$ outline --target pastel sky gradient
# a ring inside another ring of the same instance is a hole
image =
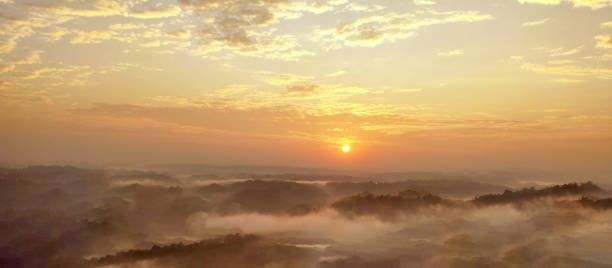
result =
[[[510,167],[602,171],[612,171],[612,0],[447,0],[381,1],[201,0],[156,1],[152,0],[0,0],[0,163],[98,163],[102,164],[180,162],[401,170],[430,169],[489,169]],[[351,144],[351,153],[342,153],[341,145]]]

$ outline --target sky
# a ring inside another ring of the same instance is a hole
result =
[[[0,162],[7,164],[94,163],[103,165],[155,163],[204,163],[224,165],[271,165],[349,169],[402,170],[490,169],[512,168],[612,172],[612,0],[435,0],[393,1],[188,0],[168,1],[138,0],[0,0]],[[346,144],[352,147],[348,154],[340,149]]]

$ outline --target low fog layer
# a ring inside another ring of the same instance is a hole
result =
[[[275,173],[268,171],[232,173],[228,171],[202,173],[193,169],[175,170],[162,172],[107,169],[92,170],[65,166],[36,166],[16,169],[0,169],[0,267],[612,267],[612,199],[604,184],[582,180],[574,183],[542,184],[532,183],[525,187],[494,177],[425,173],[367,175],[351,174],[310,174],[305,170],[289,173]]]

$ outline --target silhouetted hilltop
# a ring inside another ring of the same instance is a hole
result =
[[[224,248],[228,249],[232,247],[238,247],[247,243],[251,243],[257,240],[257,237],[253,235],[246,235],[234,234],[215,239],[205,240],[196,243],[190,244],[177,243],[163,246],[154,245],[149,249],[135,249],[121,252],[113,255],[109,255],[96,259],[91,260],[96,264],[105,265],[126,263],[162,257],[170,255],[187,255],[199,252],[203,253],[207,251],[219,250]]]
[[[452,201],[430,194],[426,194],[416,195],[416,191],[410,191],[406,190],[397,195],[376,195],[369,192],[365,192],[358,195],[347,197],[333,203],[331,206],[341,213],[349,216],[372,215],[378,216],[384,219],[392,219],[402,213],[416,210],[425,207],[438,205],[449,206],[453,205]]]
[[[154,245],[149,249],[140,249],[130,250],[92,260],[90,261],[97,266],[116,265],[123,267],[128,267],[136,265],[142,261],[159,265],[155,267],[267,267],[266,264],[273,263],[281,267],[316,267],[317,259],[312,257],[314,250],[273,243],[263,240],[257,236],[251,235],[232,234],[220,238],[205,240],[191,244],[180,243],[163,246]]]
[[[449,196],[465,198],[477,195],[505,190],[502,186],[478,182],[459,180],[404,180],[406,181],[384,182],[371,181],[365,182],[330,182],[325,185],[325,190],[331,194],[341,196],[355,195],[367,191],[376,194],[392,194],[397,193],[398,189],[409,189],[421,192],[431,193],[437,195]]]
[[[582,197],[581,199],[577,201],[580,204],[585,207],[597,209],[612,209],[612,198],[608,198],[600,199],[597,200],[586,197]]]
[[[262,180],[220,175],[210,182],[147,171],[81,169],[68,166],[35,166],[27,168],[0,169],[0,267],[178,267],[487,267],[597,267],[598,263],[611,263],[608,231],[590,226],[605,226],[610,220],[612,198],[593,183],[572,183],[544,188],[516,190],[490,184],[458,180],[364,181],[357,177],[355,181],[331,182],[322,176],[313,181],[299,175],[268,177]],[[546,243],[557,243],[556,237],[569,236],[576,240],[562,245],[571,255],[560,255]],[[235,235],[193,242],[235,232],[253,233],[258,236]],[[522,206],[518,211],[502,206],[485,206],[506,203]],[[576,228],[581,228],[583,235],[575,234]],[[529,202],[540,198],[542,202]]]
[[[514,203],[524,202],[546,197],[558,197],[576,195],[582,195],[597,192],[603,190],[598,186],[590,181],[585,183],[571,183],[543,188],[544,189],[527,188],[517,191],[506,190],[501,194],[489,194],[476,197],[473,202],[478,205],[490,205]]]
[[[272,181],[251,180],[247,181],[224,185],[216,184],[212,184],[199,188],[198,192],[206,196],[215,196],[222,200],[222,204],[218,210],[223,213],[238,212],[255,212],[267,214],[284,213],[288,210],[300,205],[312,205],[317,206],[323,204],[327,198],[327,194],[319,187],[312,185],[286,181]]]

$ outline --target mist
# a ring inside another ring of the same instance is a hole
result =
[[[574,183],[522,183],[520,172],[500,185],[491,182],[508,178],[507,174],[481,181],[482,175],[439,173],[356,174],[320,173],[286,173],[283,169],[244,170],[235,173],[222,168],[206,168],[206,173],[197,173],[198,169],[149,170],[119,169],[87,169],[68,166],[33,166],[22,168],[5,168],[0,170],[1,198],[0,266],[5,267],[612,267],[612,231],[612,193],[596,181],[578,181]]]
[[[0,268],[431,268],[612,267],[612,0],[0,0]]]

